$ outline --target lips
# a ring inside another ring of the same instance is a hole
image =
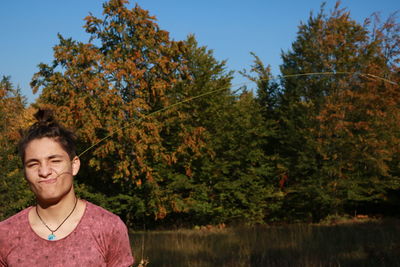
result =
[[[49,178],[51,179],[40,180],[39,183],[50,184],[52,184],[56,182],[57,180],[57,178]]]

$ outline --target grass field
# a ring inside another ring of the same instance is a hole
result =
[[[186,230],[132,233],[130,238],[137,263],[143,258],[149,260],[148,267],[157,266],[201,267],[206,266],[340,266],[400,266],[400,221],[393,219],[346,223],[331,225],[309,225],[301,224],[282,226],[266,226],[219,229]]]

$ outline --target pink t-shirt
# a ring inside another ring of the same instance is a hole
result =
[[[86,209],[83,216],[74,231],[64,238],[59,240],[53,241],[46,240],[38,236],[32,229],[28,220],[28,214],[31,207],[24,210],[4,221],[0,223],[0,266],[55,266],[132,266],[133,260],[127,229],[125,225],[118,216],[111,213],[100,207],[86,201]]]

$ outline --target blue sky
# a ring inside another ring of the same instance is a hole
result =
[[[236,70],[249,69],[252,63],[250,52],[254,52],[267,64],[271,65],[274,75],[279,74],[280,56],[282,50],[287,51],[296,37],[297,28],[301,21],[307,21],[310,11],[318,12],[320,6],[323,1],[311,0],[306,1],[286,0],[249,0],[245,1],[229,0],[204,0],[200,1],[180,0],[140,0],[130,2],[132,6],[136,2],[143,8],[149,10],[150,14],[156,16],[158,23],[161,28],[170,32],[171,39],[182,40],[189,34],[195,34],[199,44],[213,50],[215,57],[219,60],[227,59],[227,70]],[[57,44],[57,33],[81,41],[87,41],[88,36],[82,27],[84,23],[83,19],[91,12],[97,16],[101,16],[103,0],[70,0],[66,1],[56,0],[19,0],[17,1],[2,1],[0,21],[0,75],[10,76],[13,83],[21,88],[23,94],[32,102],[38,96],[32,94],[29,83],[39,63],[50,63],[53,57],[52,47]],[[384,19],[391,13],[400,10],[400,0],[343,0],[341,6],[349,9],[352,19],[361,22],[374,12],[379,12]],[[246,80],[236,73],[234,84],[242,83]],[[327,0],[326,9],[331,11],[336,1]]]

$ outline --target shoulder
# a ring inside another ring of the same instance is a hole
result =
[[[104,208],[87,201],[86,200],[87,208],[87,212],[90,217],[93,217],[98,220],[120,220],[119,216],[118,216],[111,212],[105,209]]]
[[[96,240],[95,244],[99,244],[101,251],[104,251],[105,259],[106,257],[107,266],[130,266],[133,262],[132,253],[129,240],[128,232],[126,226],[120,217],[101,207],[86,201],[86,222],[85,224],[92,237]]]
[[[15,229],[19,229],[21,226],[21,225],[25,224],[28,220],[27,215],[28,217],[28,213],[31,208],[32,207],[30,207],[21,211],[5,220],[0,222],[0,235],[4,234],[3,233],[15,231]]]
[[[90,202],[86,201],[87,208],[86,209],[88,219],[92,221],[92,223],[96,225],[100,225],[103,227],[115,228],[116,227],[126,227],[122,220],[121,221],[120,217],[105,209],[101,207]]]
[[[89,233],[95,238],[98,239],[98,243],[103,244],[110,244],[114,243],[118,239],[125,239],[128,234],[128,230],[124,222],[120,218],[120,217],[105,209],[92,203],[86,201],[86,211],[83,223],[81,229],[83,229]]]
[[[14,248],[17,244],[20,238],[26,234],[29,230],[28,213],[31,208],[27,208],[12,216],[5,220],[0,222],[0,261],[3,256],[7,254],[7,251]]]

